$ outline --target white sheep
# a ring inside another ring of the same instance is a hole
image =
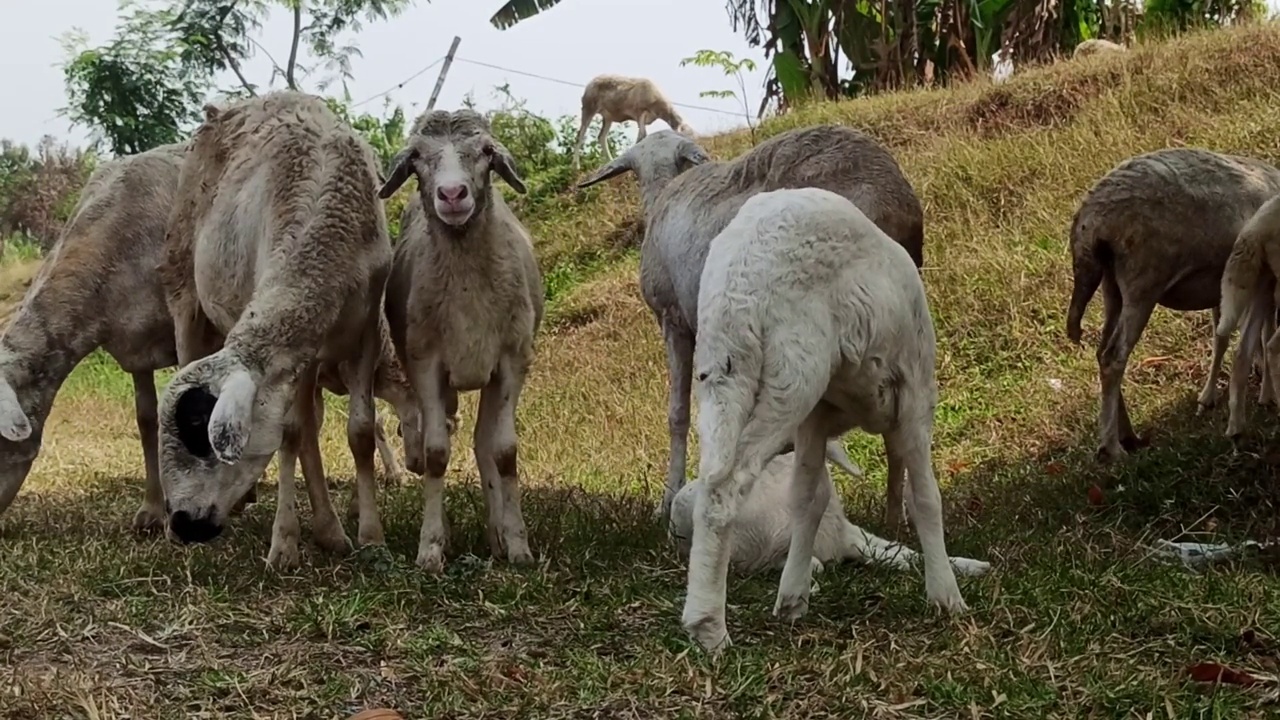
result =
[[[169,531],[183,542],[204,542],[219,535],[232,504],[254,484],[274,453],[283,447],[279,501],[268,562],[279,567],[296,564],[298,531],[290,457],[318,458],[318,428],[314,405],[319,364],[350,361],[343,384],[349,392],[348,439],[355,460],[360,510],[359,542],[363,545],[383,543],[375,499],[373,386],[381,343],[381,301],[392,255],[382,205],[377,196],[379,174],[373,150],[317,97],[291,91],[277,91],[220,108],[208,105],[181,174],[166,237],[167,263],[159,270],[174,324],[180,366],[160,402],[160,473],[169,511]],[[313,514],[313,534],[320,547],[337,552],[350,546],[321,473],[307,478]]]
[[[827,190],[813,187],[762,192],[751,197],[710,246],[699,289],[694,364],[699,404],[700,482],[707,483],[696,507],[682,627],[706,650],[715,653],[729,641],[725,621],[725,583],[739,508],[770,460],[794,437],[796,461],[791,487],[792,536],[774,610],[775,615],[794,620],[807,612],[815,537],[832,488],[822,481],[826,440],[855,427],[884,436],[890,483],[911,483],[906,501],[923,550],[926,595],[931,603],[953,613],[967,610],[946,552],[940,494],[931,464],[932,425],[936,398],[934,332],[923,285],[909,254],[846,198]]]
[[[634,121],[638,124],[637,142],[646,137],[647,125],[657,119],[662,119],[674,130],[686,136],[693,136],[693,130],[683,119],[670,102],[650,79],[603,74],[593,78],[584,89],[581,101],[581,120],[573,151],[573,167],[576,172],[580,166],[580,154],[587,130],[593,118],[599,114],[603,120],[597,141],[604,156],[609,159],[614,158],[608,143],[608,134],[612,123]]]
[[[794,468],[794,453],[785,453],[770,460],[750,493],[738,508],[730,561],[730,568],[742,574],[783,568],[791,540],[792,520],[788,505],[790,483]],[[829,492],[830,498],[821,519],[814,542],[812,564],[814,574],[822,572],[825,563],[851,560],[862,563],[881,563],[898,570],[909,569],[918,557],[918,553],[904,545],[877,537],[850,522],[846,517],[839,497],[832,486]],[[680,490],[673,503],[669,532],[681,557],[687,560],[691,543],[695,504],[705,484],[695,480]],[[827,459],[855,478],[862,477],[862,470],[849,460],[839,442],[827,444]],[[951,563],[956,572],[968,576],[982,575],[990,568],[989,563],[953,556]],[[825,472],[819,482],[831,484],[831,477]]]
[[[493,138],[488,122],[475,111],[465,110],[427,112],[415,123],[405,149],[396,156],[380,197],[388,198],[413,175],[417,177],[418,191],[406,205],[386,296],[386,313],[394,343],[421,405],[425,464],[423,517],[416,563],[431,573],[442,571],[447,534],[442,491],[451,451],[445,409],[456,406],[458,391],[481,391],[474,435],[474,450],[488,513],[486,536],[493,555],[516,564],[533,562],[521,508],[517,460],[516,410],[534,355],[534,338],[543,317],[544,287],[529,235],[492,184],[491,170],[518,192],[526,192],[510,153]]]
[[[1091,38],[1083,41],[1076,45],[1072,54],[1072,59],[1114,52],[1125,52],[1127,48],[1123,45],[1114,42],[1109,40],[1098,38]]]
[[[670,450],[664,495],[656,514],[662,520],[669,518],[670,504],[685,481],[689,426],[692,363],[696,333],[700,278],[710,242],[731,221],[746,199],[761,191],[808,186],[827,188],[853,201],[872,221],[906,249],[917,268],[923,264],[923,211],[918,198],[893,156],[871,137],[855,129],[834,125],[820,125],[787,131],[765,141],[732,161],[714,162],[697,143],[677,133],[663,130],[649,135],[579,184],[580,189],[630,171],[636,174],[644,206],[645,238],[641,248],[640,294],[659,323],[666,344],[669,386],[668,419]],[[887,528],[892,535],[899,525],[903,509],[902,485],[888,487]]]
[[[1280,373],[1280,336],[1275,331],[1275,313],[1280,296],[1277,286],[1277,272],[1280,268],[1280,194],[1264,202],[1240,230],[1226,263],[1220,282],[1221,297],[1215,343],[1225,348],[1243,317],[1245,330],[1233,361],[1228,388],[1228,413],[1227,436],[1233,438],[1242,434],[1245,424],[1244,408],[1241,400],[1248,383],[1250,366],[1249,361],[1261,346],[1263,383],[1262,402],[1270,400]]]

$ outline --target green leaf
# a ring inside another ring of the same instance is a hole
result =
[[[508,0],[490,19],[490,23],[500,30],[505,30],[524,20],[534,16],[559,4],[560,0]]]

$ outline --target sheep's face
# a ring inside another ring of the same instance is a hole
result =
[[[391,176],[379,194],[385,199],[395,192],[411,173],[417,177],[424,210],[432,211],[447,226],[464,227],[488,202],[491,185],[490,171],[495,171],[517,191],[523,194],[527,190],[514,169],[514,160],[505,148],[487,133],[477,132],[464,135],[453,134],[445,136],[418,135],[411,138],[408,147],[397,156]]]
[[[653,183],[660,186],[693,167],[707,162],[711,159],[699,145],[688,137],[671,130],[661,130],[650,134],[630,147],[625,153],[598,169],[592,176],[578,184],[577,188],[584,188],[627,172],[635,172],[641,183]]]
[[[171,536],[184,543],[207,542],[220,534],[233,506],[254,486],[281,443],[286,413],[292,405],[292,389],[287,382],[261,388],[241,363],[226,354],[226,349],[188,365],[177,373],[166,390],[160,404],[160,477],[165,496]]]

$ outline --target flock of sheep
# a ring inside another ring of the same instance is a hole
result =
[[[331,500],[320,453],[321,388],[348,396],[347,435],[357,474],[347,516],[360,546],[385,543],[376,498],[375,451],[392,473],[400,468],[373,408],[377,396],[396,408],[408,471],[423,476],[423,513],[416,564],[433,573],[444,569],[447,531],[442,492],[461,391],[480,391],[473,445],[487,509],[486,536],[493,555],[516,565],[533,561],[521,508],[516,414],[543,315],[544,289],[530,234],[493,186],[493,174],[523,194],[518,163],[473,110],[429,111],[418,118],[384,178],[370,146],[317,97],[282,90],[206,111],[190,140],[106,162],[90,177],[72,217],[0,340],[0,513],[12,502],[40,449],[44,425],[59,387],[79,361],[100,346],[132,376],[147,479],[135,530],[163,529],[182,542],[209,542],[248,500],[273,455],[280,453],[278,501],[267,562],[283,568],[300,562],[294,471],[301,461],[319,547],[342,552],[352,545]],[[845,519],[825,465],[828,458],[857,476],[837,438],[854,427],[883,436],[888,462],[886,525],[895,533],[905,513],[920,538],[927,598],[946,612],[967,609],[955,576],[986,573],[987,562],[947,556],[940,495],[930,460],[935,403],[935,336],[922,277],[924,225],[922,205],[894,157],[871,137],[851,128],[824,124],[781,133],[730,162],[712,160],[651,82],[611,78],[583,93],[583,130],[597,110],[614,122],[663,118],[677,128],[645,135],[578,185],[579,189],[631,172],[638,181],[645,221],[639,288],[662,330],[668,358],[670,456],[659,512],[690,566],[682,626],[710,653],[726,646],[725,599],[727,569],[783,568],[774,613],[793,620],[807,611],[813,573],[834,558],[878,559],[907,568],[917,553],[867,533]],[[1280,171],[1259,161],[1193,149],[1168,149],[1134,157],[1111,170],[1087,194],[1070,227],[1075,279],[1067,333],[1078,342],[1084,306],[1102,286],[1106,319],[1098,354],[1102,391],[1099,455],[1110,459],[1138,446],[1119,387],[1128,357],[1155,305],[1219,313],[1212,372],[1199,403],[1210,405],[1229,335],[1243,318],[1245,335],[1232,372],[1230,433],[1240,432],[1239,399],[1261,339],[1263,371],[1280,367],[1280,336],[1274,334],[1280,231]],[[382,203],[412,177],[418,181],[393,247]],[[700,482],[685,484],[693,388],[699,402]],[[179,371],[158,399],[152,374],[176,364]],[[605,96],[639,82],[645,86],[626,103]]]

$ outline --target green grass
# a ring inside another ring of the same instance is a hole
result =
[[[656,323],[636,292],[637,256],[622,239],[633,233],[638,198],[630,180],[559,198],[530,223],[549,288],[548,319],[519,415],[526,516],[539,565],[526,571],[490,563],[484,546],[475,468],[467,447],[475,398],[465,398],[446,504],[453,526],[451,561],[443,578],[426,577],[412,565],[421,510],[416,486],[391,486],[382,498],[389,547],[334,558],[304,546],[304,567],[281,575],[264,567],[274,506],[268,491],[214,545],[191,548],[131,536],[126,526],[140,498],[141,467],[129,382],[105,359],[95,357],[78,368],[60,397],[29,484],[0,525],[0,717],[341,717],[366,707],[393,706],[412,719],[497,717],[1260,718],[1280,714],[1264,688],[1205,687],[1186,680],[1185,666],[1211,660],[1259,673],[1275,673],[1280,659],[1280,583],[1272,556],[1245,558],[1197,573],[1155,561],[1145,548],[1160,538],[1223,541],[1272,538],[1280,528],[1274,415],[1251,405],[1249,430],[1239,449],[1224,439],[1225,409],[1193,415],[1209,356],[1209,315],[1158,311],[1132,360],[1125,387],[1135,422],[1152,446],[1113,468],[1095,465],[1098,307],[1087,314],[1085,347],[1068,344],[1062,330],[1071,277],[1065,230],[1084,190],[1116,163],[1138,152],[1181,143],[1280,161],[1280,29],[1255,27],[1193,36],[1127,54],[1028,70],[1000,88],[982,83],[811,107],[762,127],[759,138],[805,123],[839,122],[863,128],[891,147],[926,206],[926,280],[939,340],[935,465],[943,485],[949,551],[992,562],[990,576],[961,582],[971,614],[948,620],[928,610],[919,574],[844,565],[827,569],[805,619],[791,626],[771,618],[777,573],[729,580],[729,625],[735,644],[715,665],[691,647],[679,627],[685,569],[648,516],[660,491],[667,453],[665,361]],[[869,475],[861,484],[838,478],[850,519],[876,531],[884,510],[884,462],[877,440],[852,434],[848,449]],[[341,422],[330,419],[323,435],[327,469],[344,504],[352,469]],[[739,134],[709,140],[712,153],[727,158],[746,149],[750,138]],[[1086,499],[1094,484],[1103,492],[1099,506]]]

